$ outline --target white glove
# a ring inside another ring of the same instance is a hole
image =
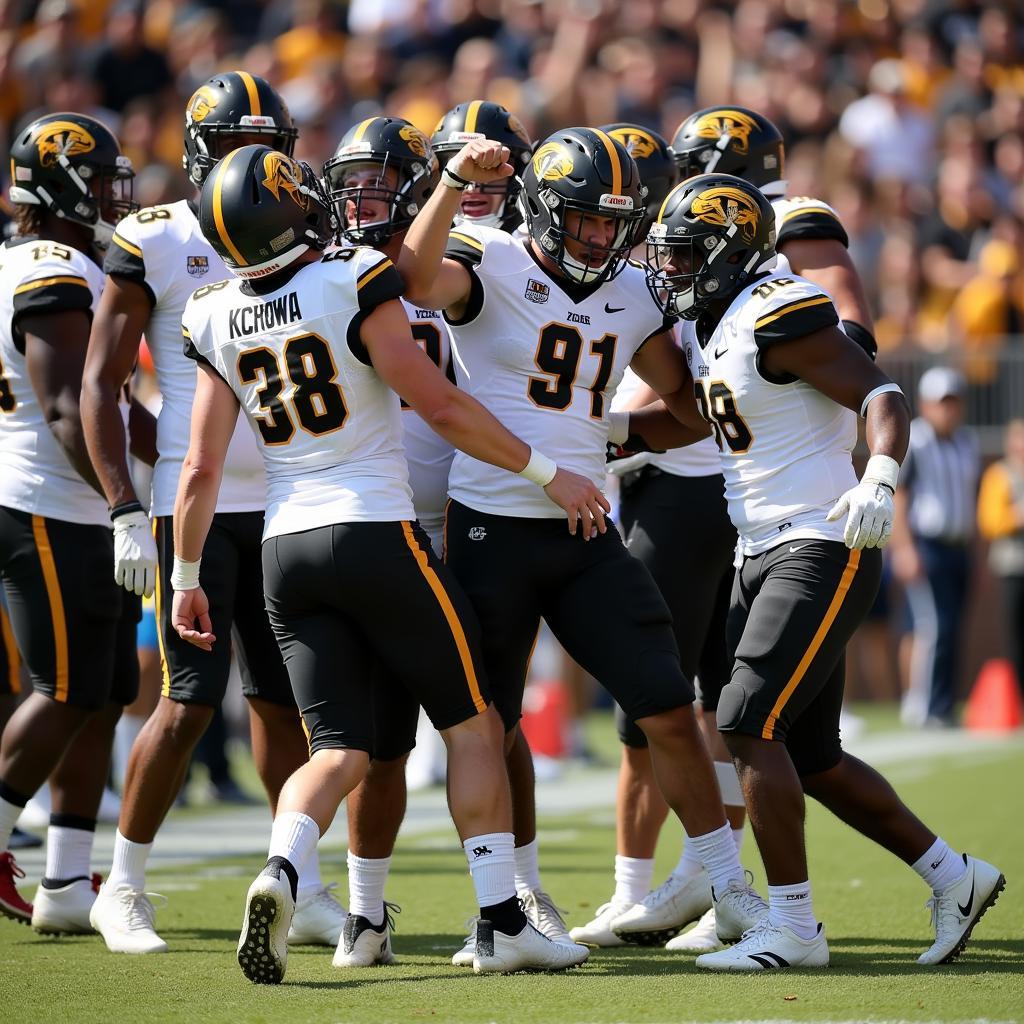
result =
[[[859,549],[885,546],[891,536],[894,513],[894,493],[899,473],[899,464],[892,458],[882,455],[872,455],[868,462],[863,478],[855,487],[844,493],[825,518],[828,522],[836,521],[848,513],[844,536],[844,542],[848,548]]]
[[[157,577],[158,553],[149,518],[141,508],[114,515],[113,528],[115,553],[114,576],[116,582],[130,592],[147,597],[153,594]]]

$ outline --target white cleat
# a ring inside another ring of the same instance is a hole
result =
[[[829,953],[823,926],[819,923],[814,938],[803,940],[787,927],[773,925],[765,918],[759,925],[745,934],[739,943],[717,952],[706,953],[697,957],[695,963],[697,967],[714,971],[759,971],[795,967],[828,967]]]
[[[755,928],[768,915],[768,905],[752,886],[744,882],[734,881],[720,893],[715,893],[712,888],[717,934],[722,943],[737,942],[746,932]]]
[[[523,891],[519,896],[520,903],[529,923],[544,936],[554,942],[573,944],[566,924],[559,910],[548,893],[541,889]]]
[[[473,967],[476,947],[476,935],[477,925],[480,919],[475,916],[466,922],[469,931],[463,945],[453,956],[451,962],[454,967]]]
[[[701,954],[716,951],[723,948],[723,943],[718,937],[716,927],[715,912],[713,908],[705,913],[694,927],[670,940],[665,947],[669,951]]]
[[[165,901],[164,897],[122,885],[110,891],[105,884],[97,894],[89,913],[90,924],[103,938],[109,950],[114,953],[137,954],[166,953],[168,948],[166,942],[155,932],[155,909],[150,897]]]
[[[681,931],[688,924],[699,919],[712,905],[711,885],[707,872],[702,870],[699,874],[683,879],[672,875],[660,886],[651,892],[640,902],[612,922],[612,931],[626,942],[646,946],[662,945]]]
[[[287,936],[295,906],[288,878],[263,872],[254,881],[248,890],[242,928],[237,949],[237,958],[242,971],[249,980],[257,984],[278,984],[284,979],[288,953]]]
[[[100,876],[95,874],[88,878],[76,879],[59,888],[47,888],[40,884],[34,897],[31,925],[36,932],[53,935],[93,933],[94,929],[90,922],[90,913],[100,887]]]
[[[921,965],[935,965],[948,963],[957,959],[964,950],[974,927],[983,915],[995,902],[1006,884],[1004,876],[991,864],[963,854],[963,859],[966,869],[962,878],[934,895],[928,902],[936,935],[935,941],[929,949],[919,957],[917,963]]]
[[[473,968],[477,974],[492,973],[512,973],[518,971],[551,971],[562,970],[581,964],[587,960],[590,951],[585,946],[570,942],[553,941],[545,936],[529,923],[516,935],[508,935],[495,929],[490,921],[479,920],[476,929],[476,947]]]
[[[326,886],[300,891],[287,938],[288,943],[292,945],[308,944],[335,947],[340,944],[348,913],[330,891],[336,887],[333,883]]]
[[[374,925],[365,917],[352,914],[348,916],[342,937],[332,961],[334,968],[362,968],[397,963],[391,945],[391,932],[395,925],[390,911],[400,912],[400,908],[393,904],[385,902],[383,922],[379,925]]]
[[[627,903],[616,903],[613,899],[598,908],[595,918],[584,925],[573,927],[569,933],[570,938],[575,942],[590,946],[607,948],[624,946],[626,942],[612,931],[611,924],[614,919],[630,909],[631,905]]]

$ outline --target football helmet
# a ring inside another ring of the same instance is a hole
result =
[[[664,314],[695,321],[710,302],[727,299],[736,293],[752,275],[775,266],[775,216],[770,202],[756,187],[744,179],[724,174],[707,174],[689,178],[672,188],[648,234],[646,267],[648,289]]]
[[[225,263],[237,276],[249,279],[264,278],[285,268],[311,248],[323,251],[332,241],[336,231],[336,221],[331,211],[330,202],[311,167],[267,146],[249,145],[233,151],[216,164],[204,183],[199,201],[199,223],[203,233]]]
[[[61,112],[37,118],[19,132],[10,149],[11,173],[10,199],[12,203],[43,206],[59,217],[92,228],[94,243],[104,248],[109,243],[118,220],[138,208],[132,199],[134,174],[130,159],[122,154],[117,139],[103,123],[89,116],[73,112]]]
[[[519,227],[523,219],[518,203],[522,185],[522,175],[531,157],[532,143],[521,121],[503,106],[489,101],[475,100],[459,104],[447,112],[439,121],[431,137],[431,144],[442,168],[467,142],[477,138],[485,138],[507,146],[510,151],[509,161],[514,169],[512,177],[485,184],[473,184],[472,189],[485,194],[505,196],[504,201],[494,213],[481,217],[466,217],[460,213],[455,216],[455,224],[465,222],[493,227],[510,232]]]
[[[622,270],[645,217],[647,189],[641,182],[638,167],[621,143],[600,130],[584,127],[562,129],[548,137],[535,151],[523,175],[523,203],[528,233],[543,253],[553,260],[567,277],[581,284],[594,285],[611,279]],[[609,218],[615,222],[615,232],[610,244],[601,247],[586,242],[579,236],[586,216]],[[571,234],[567,225],[567,215],[574,212],[582,215],[577,230]],[[574,256],[566,248],[567,239],[577,242],[582,259]]]
[[[265,79],[242,71],[232,71],[213,76],[192,95],[186,107],[185,120],[183,165],[193,185],[201,186],[215,163],[225,154],[214,141],[224,135],[266,136],[265,144],[290,157],[293,153],[297,133],[284,100]]]
[[[680,178],[672,149],[660,134],[637,124],[621,122],[602,126],[601,130],[620,142],[636,163],[640,173],[640,180],[648,190],[647,201],[647,217],[638,230],[636,236],[637,240],[643,239],[649,226],[654,220],[667,194]]]
[[[695,175],[709,173],[724,173],[743,178],[769,195],[777,196],[785,194],[784,169],[784,145],[780,131],[770,120],[752,110],[740,107],[716,106],[697,111],[684,120],[677,129],[671,144],[682,179]]]
[[[364,120],[347,131],[333,155],[323,166],[324,184],[344,239],[350,243],[378,247],[387,243],[394,234],[407,229],[436,187],[439,179],[439,166],[426,134],[403,118],[379,116]],[[386,202],[388,211],[386,218],[364,223],[363,201]],[[353,186],[344,184],[351,173],[365,169],[376,169],[379,176],[375,182]],[[396,177],[390,187],[383,179],[389,169],[394,170]]]

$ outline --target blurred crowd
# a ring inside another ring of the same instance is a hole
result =
[[[958,361],[974,387],[992,386],[999,371],[993,355],[1024,329],[1024,11],[1015,0],[348,0],[0,0],[0,123],[9,138],[28,117],[41,110],[78,109],[102,117],[119,134],[140,173],[136,192],[144,205],[182,197],[188,187],[180,168],[182,111],[192,91],[216,71],[238,67],[264,76],[284,93],[301,133],[297,155],[319,167],[351,123],[382,112],[406,117],[429,133],[447,108],[470,98],[493,99],[515,111],[536,138],[564,125],[637,121],[670,137],[681,120],[696,107],[729,102],[758,109],[777,123],[787,140],[790,195],[813,194],[834,204],[850,234],[852,254],[870,292],[882,352],[925,351]]]

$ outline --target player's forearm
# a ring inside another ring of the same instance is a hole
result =
[[[127,462],[128,447],[123,419],[118,402],[120,386],[113,386],[104,379],[90,377],[84,376],[80,403],[84,438],[91,463],[103,494],[111,508],[137,499]]]
[[[48,425],[55,438],[74,469],[88,484],[103,497],[104,491],[92,464],[82,428],[82,422],[78,404],[66,396],[55,404],[48,416]]]
[[[697,442],[710,435],[707,425],[681,421],[677,414],[679,410],[671,409],[664,399],[660,399],[654,403],[629,413],[629,433],[640,437],[651,450],[659,451],[686,446]]]
[[[902,393],[890,392],[879,395],[870,402],[866,411],[866,438],[871,455],[882,455],[890,457],[900,464],[905,458],[909,442],[910,428],[910,413],[905,399]]]
[[[440,184],[406,232],[396,264],[406,286],[405,297],[412,303],[423,303],[428,300],[437,277],[448,242],[449,230],[459,207],[460,193],[456,190]]]
[[[515,473],[519,472],[526,466],[530,456],[531,447],[509,431],[475,399],[453,387],[447,401],[425,414],[428,425],[456,447],[475,458]]]
[[[174,507],[173,524],[174,550],[176,557],[187,562],[194,562],[200,559],[216,508],[223,467],[195,457],[191,450],[183,465]]]

